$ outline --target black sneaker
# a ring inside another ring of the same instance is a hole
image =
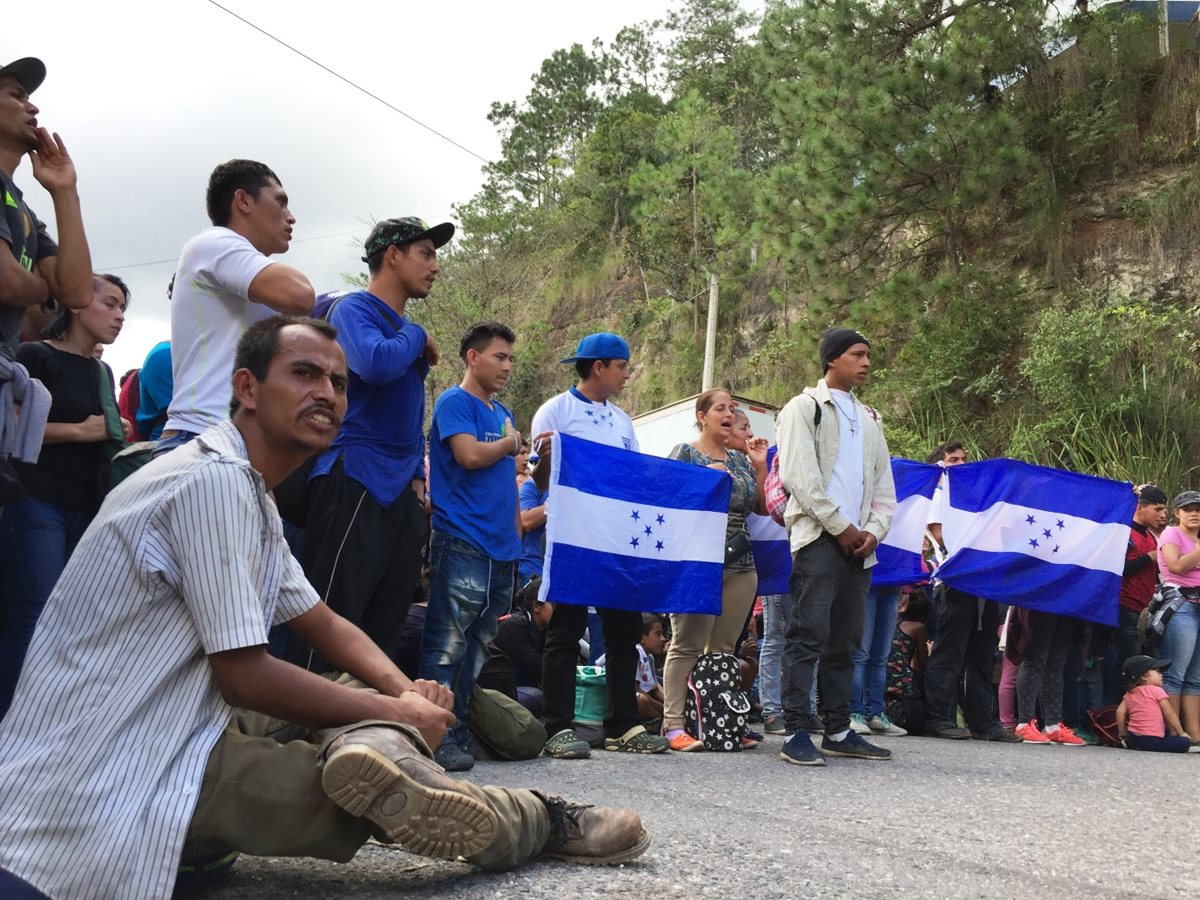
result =
[[[972,735],[968,729],[951,723],[927,725],[925,729],[925,735],[931,737],[946,739],[961,740],[970,739]]]
[[[797,765],[814,766],[824,765],[824,760],[813,744],[807,732],[798,730],[790,739],[786,741],[781,749],[780,756],[784,761]]]
[[[824,756],[855,758],[873,760],[887,760],[891,758],[891,751],[871,744],[865,740],[851,729],[841,741],[833,741],[827,733],[822,740],[820,751]]]
[[[1003,726],[998,725],[985,731],[971,731],[970,735],[973,740],[1006,743],[1022,743],[1022,739],[1013,732],[1006,729]]]
[[[460,772],[472,769],[476,761],[474,756],[464,748],[453,742],[445,742],[438,747],[434,754],[434,761],[448,772]]]

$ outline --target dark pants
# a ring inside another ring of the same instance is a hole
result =
[[[824,535],[795,553],[790,583],[792,611],[789,616],[783,656],[782,701],[785,727],[791,732],[809,729],[819,723],[812,721],[810,702],[815,663],[821,660],[817,674],[819,713],[824,719],[825,733],[836,734],[849,728],[850,698],[854,669],[852,656],[862,642],[865,601],[871,582],[870,570],[864,569],[862,559],[847,559],[832,535]]]
[[[547,630],[543,659],[544,722],[549,737],[573,725],[575,703],[575,677],[580,641],[588,621],[588,607],[556,602]],[[636,678],[639,657],[636,648],[642,637],[642,621],[640,612],[599,608],[605,638],[606,658],[606,676],[609,697],[607,714],[604,723],[607,736],[619,737],[641,722],[638,713]]]
[[[1137,628],[1139,613],[1124,607],[1119,607],[1118,611],[1117,652],[1117,667],[1121,667],[1129,657],[1142,654],[1142,645]]]
[[[394,662],[400,656],[402,627],[421,577],[423,551],[429,537],[429,526],[423,503],[411,489],[403,491],[389,507],[380,506],[361,484],[344,474],[340,458],[328,475],[312,480],[302,562],[307,578],[329,607],[362,629]],[[330,667],[314,656],[308,646],[294,636],[287,651],[287,659],[313,671],[325,671]]]
[[[942,586],[935,595],[938,618],[938,636],[928,662],[925,679],[926,729],[936,729],[956,724],[955,709],[958,703],[958,688],[965,675],[963,710],[968,727],[975,731],[988,732],[1000,726],[994,710],[993,670],[998,642],[999,608],[995,602],[983,601],[982,618],[979,611],[980,598]]]
[[[1186,735],[1167,735],[1160,737],[1146,736],[1130,732],[1126,734],[1125,745],[1130,749],[1148,751],[1183,753],[1188,752],[1191,745],[1190,738]]]
[[[1039,700],[1041,707],[1041,724],[1044,728],[1063,722],[1063,671],[1075,631],[1076,619],[1031,609],[1028,614],[1029,640],[1017,677],[1018,723],[1031,722],[1037,715]]]
[[[30,499],[5,507],[0,523],[0,573],[3,577],[7,602],[6,622],[0,644],[0,719],[5,715],[10,705],[37,622],[55,585],[91,519],[90,515],[66,510],[52,503]]]

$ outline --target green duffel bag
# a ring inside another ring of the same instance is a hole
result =
[[[517,701],[500,692],[477,686],[472,695],[468,716],[469,729],[480,742],[492,753],[499,758],[509,760],[526,760],[539,757],[548,737],[544,725]]]
[[[575,710],[574,721],[586,723],[602,723],[605,719],[608,707],[608,689],[605,666],[578,666],[576,674]]]

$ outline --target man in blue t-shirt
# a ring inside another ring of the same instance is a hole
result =
[[[312,467],[302,562],[307,578],[330,607],[361,628],[394,660],[398,659],[404,622],[421,577],[422,553],[430,532],[425,506],[424,435],[424,380],[439,357],[436,345],[423,328],[405,317],[407,301],[427,297],[439,272],[436,251],[453,237],[454,226],[448,222],[432,228],[417,218],[404,218],[379,221],[364,244],[369,276],[367,289],[342,295],[326,315],[338,331],[338,341],[345,352],[349,370],[348,409],[337,438]],[[319,672],[326,665],[295,639],[286,651],[289,660]]]
[[[430,556],[429,602],[420,656],[420,677],[441,683],[453,692],[457,721],[435,752],[435,760],[448,771],[465,771],[476,762],[465,746],[468,740],[467,715],[476,679],[488,655],[488,646],[497,635],[499,618],[511,608],[516,562],[522,555],[517,501],[515,457],[521,449],[521,435],[513,428],[511,411],[494,398],[506,385],[512,370],[514,333],[500,322],[473,324],[461,339],[459,353],[467,367],[462,383],[443,392],[436,401],[430,428],[430,477],[434,512]]]
[[[522,554],[517,573],[523,585],[534,577],[542,575],[544,551],[544,540],[547,517],[546,503],[549,492],[540,490],[531,477],[519,487],[520,524],[523,532],[522,543]]]

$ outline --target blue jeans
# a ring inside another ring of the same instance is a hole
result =
[[[760,645],[760,666],[758,676],[760,701],[764,718],[782,715],[781,684],[782,664],[786,630],[786,619],[785,604],[791,600],[787,594],[763,595],[763,633]]]
[[[490,559],[465,541],[435,532],[431,538],[429,559],[430,569],[429,601],[420,651],[420,678],[434,680],[450,689],[455,697],[453,711],[459,722],[448,732],[446,740],[464,745],[469,737],[467,722],[469,706],[479,672],[488,657],[488,646],[497,634],[499,618],[511,608],[516,561],[500,562]]]
[[[35,500],[28,500],[5,507],[0,519],[0,565],[7,597],[7,620],[3,636],[0,640],[0,718],[7,712],[36,624],[52,590],[90,520],[89,515],[64,510],[53,504]]]
[[[879,588],[871,587],[866,599],[862,641],[857,651],[853,652],[854,673],[851,694],[851,711],[869,719],[883,712],[886,681],[886,666],[897,624],[897,613],[900,592],[898,588]]]
[[[1163,687],[1169,695],[1200,696],[1200,616],[1200,604],[1187,601],[1171,618],[1167,624],[1163,642],[1164,649],[1159,655],[1168,656],[1173,663],[1163,674]]]

